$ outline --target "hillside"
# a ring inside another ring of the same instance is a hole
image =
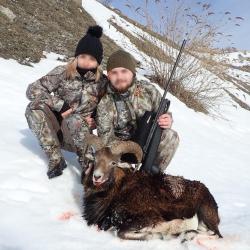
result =
[[[30,1],[26,0],[18,1],[0,0],[0,56],[7,59],[10,58],[14,59],[24,64],[28,64],[32,62],[39,62],[43,56],[44,58],[43,51],[56,53],[64,55],[66,58],[74,56],[74,52],[76,45],[79,40],[85,33],[89,25],[95,25],[95,20],[86,11],[73,0],[63,0],[59,1],[55,0],[36,1],[32,0]],[[105,58],[112,53],[112,51],[120,48],[110,38],[104,35],[102,39],[104,46]]]
[[[91,9],[91,1],[83,1],[84,9],[79,5],[79,1],[69,0],[55,1],[57,0],[35,1],[14,1],[2,0],[0,4],[0,25],[1,29],[0,56],[7,59],[12,58],[23,64],[29,65],[33,62],[37,62],[44,57],[43,51],[57,53],[65,56],[61,60],[65,60],[74,55],[75,46],[86,30],[88,26],[98,23],[107,27],[102,40],[104,47],[104,60],[103,62],[104,68],[107,57],[114,51],[121,48],[132,52],[138,61],[138,65],[143,69],[149,68],[145,63],[145,57],[149,58],[157,55],[151,50],[157,50],[160,55],[159,60],[172,65],[175,59],[162,51],[163,46],[166,46],[166,50],[171,50],[178,49],[177,45],[145,27],[137,22],[123,15],[122,12],[116,9],[108,8],[99,3],[98,7],[101,11],[101,15],[96,12],[88,12],[88,5]],[[187,59],[183,62],[184,70],[190,68],[190,64],[200,64],[202,67],[202,77],[197,78],[193,84],[197,86],[200,82],[213,79],[216,84],[216,89],[219,86],[221,93],[223,97],[218,104],[214,102],[214,109],[222,113],[218,107],[223,102],[227,105],[233,105],[235,108],[240,107],[250,111],[250,103],[249,99],[250,89],[250,65],[250,53],[246,52],[219,53],[207,56],[205,53],[195,53],[188,51]],[[207,108],[199,97],[193,99],[192,85],[190,89],[183,87],[179,88],[177,83],[177,90],[175,85],[169,91],[189,107],[200,112],[213,114],[211,104]],[[146,77],[155,80],[152,74]],[[192,76],[186,82],[191,81],[196,77]],[[190,85],[184,82],[184,85]]]

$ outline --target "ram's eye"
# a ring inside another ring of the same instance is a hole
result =
[[[112,166],[116,166],[118,164],[114,161],[112,161],[111,164]]]

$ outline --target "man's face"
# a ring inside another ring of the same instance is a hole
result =
[[[125,68],[121,67],[120,67],[112,69],[108,73],[108,77],[113,87],[119,92],[124,92],[131,86],[133,79],[133,73],[129,70]]]

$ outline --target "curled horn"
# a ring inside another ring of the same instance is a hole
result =
[[[104,147],[105,145],[101,138],[93,134],[87,134],[85,138],[85,142],[88,146],[92,146],[93,147],[95,151],[97,151]]]
[[[92,134],[87,134],[85,138],[85,143],[84,150],[86,159],[93,161],[95,160],[95,155],[96,151],[97,151],[104,147],[105,145],[100,137],[97,136]]]
[[[121,141],[117,143],[116,143],[111,146],[111,150],[113,154],[120,155],[128,153],[134,154],[136,158],[138,163],[140,163],[142,159],[143,153],[141,147],[136,143],[132,141]]]

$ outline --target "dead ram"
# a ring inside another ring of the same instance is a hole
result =
[[[214,198],[205,185],[198,181],[191,181],[177,176],[173,176],[161,173],[153,175],[140,171],[133,171],[130,164],[121,161],[121,156],[128,153],[133,154],[139,163],[142,158],[142,151],[139,145],[131,141],[121,142],[111,147],[105,147],[97,136],[91,135],[87,139],[90,151],[86,155],[89,163],[83,175],[82,181],[84,186],[85,193],[84,198],[84,217],[89,225],[96,225],[103,230],[116,229],[119,237],[125,239],[134,239],[143,240],[155,238],[164,238],[190,232],[212,231],[214,235],[221,237],[218,227],[219,223],[218,208]]]

